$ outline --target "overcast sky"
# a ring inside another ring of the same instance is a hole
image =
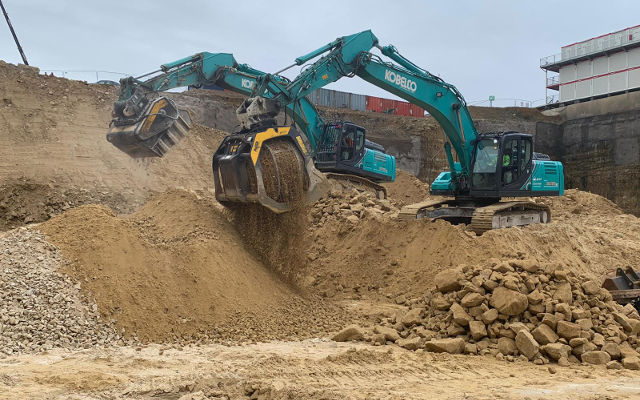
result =
[[[541,57],[560,52],[561,46],[613,31],[640,24],[640,0],[577,1],[518,1],[514,0],[360,1],[295,1],[117,0],[104,1],[72,0],[3,0],[30,64],[44,69],[73,70],[102,70],[138,74],[156,69],[161,64],[201,51],[233,53],[238,61],[268,72],[273,72],[291,63],[293,59],[339,37],[371,28],[383,45],[393,44],[410,60],[458,87],[469,103],[481,101],[494,94],[498,99],[542,100],[544,96],[544,73],[538,66]],[[357,78],[344,78],[328,88],[386,97],[392,97],[383,91]],[[0,59],[17,64],[20,58],[5,22],[0,19]]]

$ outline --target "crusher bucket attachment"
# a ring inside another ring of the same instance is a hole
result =
[[[303,203],[316,201],[329,190],[325,176],[315,168],[304,139],[294,127],[274,127],[259,129],[251,132],[230,135],[225,138],[214,155],[212,164],[214,177],[216,198],[221,204],[238,203],[258,203],[278,214],[290,211]]]
[[[640,311],[640,271],[635,271],[630,267],[625,268],[627,269],[617,268],[615,276],[610,276],[604,279],[602,286],[610,292],[614,300],[620,304],[626,304],[631,303],[634,307]]]
[[[109,132],[106,137],[109,142],[133,158],[162,157],[170,148],[178,143],[187,133],[190,128],[191,120],[187,112],[179,110],[173,101],[165,97],[160,97],[152,101],[149,101],[143,111],[131,117],[124,117],[124,110],[116,110],[117,117],[112,122]]]

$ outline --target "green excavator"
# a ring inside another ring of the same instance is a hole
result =
[[[120,99],[114,106],[114,120],[107,140],[134,157],[161,156],[183,136],[189,124],[187,117],[166,97],[147,99],[151,94],[179,86],[214,84],[249,96],[236,111],[242,130],[225,138],[212,159],[217,199],[222,202],[257,202],[276,212],[286,212],[297,197],[316,198],[323,179],[318,170],[349,175],[372,181],[394,180],[396,160],[380,146],[365,139],[365,129],[344,121],[325,123],[305,96],[343,77],[357,76],[426,110],[441,126],[446,137],[444,148],[450,168],[439,175],[431,185],[431,193],[444,198],[408,206],[401,210],[401,217],[442,219],[455,223],[468,223],[477,234],[492,229],[549,222],[552,214],[547,206],[528,200],[500,201],[504,197],[515,198],[562,195],[564,190],[563,168],[561,163],[535,152],[531,135],[515,132],[478,133],[462,95],[454,86],[422,69],[401,55],[394,46],[381,46],[370,30],[342,37],[296,59],[293,64],[274,74],[263,73],[244,64],[237,64],[230,54],[201,53],[163,66],[144,82],[141,77],[123,79]],[[304,65],[302,72],[292,81],[279,74],[290,68]],[[293,121],[292,126],[278,126],[275,118],[283,110]],[[388,61],[369,51],[376,47]]]

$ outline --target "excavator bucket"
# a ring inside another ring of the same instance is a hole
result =
[[[328,183],[323,174],[316,169],[302,137],[294,127],[271,127],[264,130],[226,136],[213,157],[213,169],[216,199],[223,204],[236,203],[258,203],[276,213],[285,213],[307,202],[314,202],[328,191]]]
[[[615,275],[607,276],[601,286],[609,291],[615,301],[621,304],[631,303],[635,308],[640,310],[640,272],[630,267],[624,268],[626,269],[617,268]]]
[[[179,110],[173,101],[165,97],[160,97],[150,102],[138,118],[120,118],[113,121],[106,137],[109,142],[133,158],[162,157],[170,148],[178,143],[187,133],[190,128],[191,120],[188,113]]]

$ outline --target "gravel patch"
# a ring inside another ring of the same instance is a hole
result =
[[[64,348],[73,349],[114,344],[123,344],[121,336],[111,327],[100,319],[96,303],[81,294],[79,284],[74,284],[71,279],[57,271],[64,261],[56,247],[46,242],[39,232],[23,227],[6,233],[0,236],[0,355],[46,351],[53,348]]]

